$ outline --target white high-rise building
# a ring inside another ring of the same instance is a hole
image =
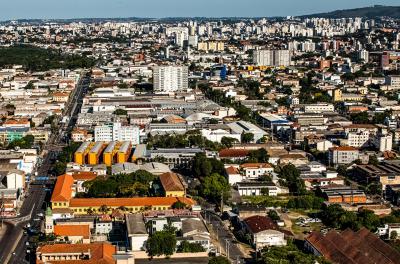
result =
[[[364,50],[360,50],[358,54],[358,56],[360,60],[364,60],[364,62],[368,62],[369,60],[369,52],[367,50],[363,49]]]
[[[140,144],[139,133],[139,127],[134,125],[128,126],[122,126],[122,124],[118,122],[114,123],[106,124],[104,125],[96,126],[94,130],[95,134],[95,141],[102,141],[106,142],[117,141],[129,141],[133,144]]]
[[[188,66],[156,66],[153,71],[154,91],[159,92],[172,92],[186,90],[188,89]]]
[[[253,63],[259,66],[289,66],[291,61],[291,58],[289,50],[257,50],[253,52]]]

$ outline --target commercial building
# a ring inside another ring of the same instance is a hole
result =
[[[188,88],[188,66],[156,66],[153,70],[154,91],[159,92],[173,92],[187,90]]]

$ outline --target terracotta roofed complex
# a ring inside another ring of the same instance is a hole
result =
[[[392,264],[399,263],[400,257],[400,253],[383,241],[378,237],[365,228],[363,228],[356,232],[348,229],[340,233],[334,230],[332,230],[324,236],[319,232],[314,232],[307,237],[305,246],[308,250],[312,251],[317,255],[321,255],[332,263],[367,264]]]
[[[106,243],[94,243],[90,244],[68,244],[68,246],[61,244],[45,245],[38,248],[36,254],[36,263],[39,264],[84,264],[115,264],[116,262],[113,258],[113,256],[116,252],[116,247],[110,244]]]

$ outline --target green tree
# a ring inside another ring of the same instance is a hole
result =
[[[249,143],[253,141],[254,141],[254,134],[250,133],[244,133],[244,131],[241,135],[241,139],[242,143]]]
[[[163,255],[167,257],[171,256],[175,251],[177,241],[174,233],[167,231],[158,231],[156,232],[150,236],[146,243],[146,247],[147,253],[152,259],[155,256],[161,256]]]
[[[221,196],[222,194],[226,200],[229,195],[230,187],[228,182],[226,178],[218,173],[214,173],[209,176],[205,177],[202,182],[201,188],[201,192],[202,196],[215,202],[219,202],[221,200]]]
[[[398,236],[398,233],[395,231],[391,231],[390,235],[389,239],[390,237],[390,240],[396,240]]]
[[[192,162],[192,172],[194,176],[200,178],[205,177],[211,175],[212,172],[222,174],[224,173],[224,165],[221,161],[214,158],[207,158],[205,154],[206,153],[197,153],[194,158]]]
[[[296,195],[303,195],[307,192],[306,191],[304,180],[300,179],[300,171],[292,164],[288,164],[283,167],[278,174],[279,178],[283,179],[285,184],[289,189],[290,192]]]
[[[263,148],[259,148],[261,149],[250,151],[250,152],[247,159],[247,162],[263,163],[267,163],[269,159],[269,157],[268,152]]]
[[[116,109],[113,114],[118,115],[127,115],[127,111],[123,109]]]
[[[192,253],[201,252],[205,252],[205,248],[199,243],[191,243],[187,241],[182,241],[178,247],[177,250],[177,252],[184,253]]]
[[[269,216],[272,220],[276,221],[281,219],[280,218],[278,214],[275,210],[269,210],[268,213],[268,218]]]
[[[208,264],[230,264],[230,261],[226,258],[222,256],[216,256],[218,257],[213,257],[209,260]]]
[[[234,138],[228,137],[222,137],[221,142],[222,145],[227,148],[231,148],[234,144],[238,142],[238,140]]]
[[[187,205],[184,203],[180,201],[175,201],[177,202],[173,203],[171,207],[173,208],[171,209],[183,209],[187,208]]]
[[[375,165],[375,166],[379,165],[379,161],[376,155],[373,155],[369,157],[369,161],[368,164],[371,165]]]
[[[354,113],[350,115],[350,118],[354,123],[359,124],[366,124],[370,123],[369,116],[367,112],[363,112],[359,113]]]
[[[8,149],[13,149],[17,147],[24,149],[28,149],[32,148],[32,147],[34,143],[34,138],[32,135],[28,135],[21,138],[22,139],[17,139],[10,142],[7,146]]]
[[[104,214],[108,212],[109,208],[105,205],[101,205],[99,209],[100,212],[104,213]]]

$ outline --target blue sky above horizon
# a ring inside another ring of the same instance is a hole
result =
[[[6,0],[2,0],[0,7],[0,20],[40,18],[46,19],[53,18],[77,18],[100,17],[151,17],[156,18],[167,17],[262,17],[300,15],[332,11],[338,9],[345,9],[369,6],[377,4],[386,5],[400,5],[400,0],[337,0],[333,1],[323,0],[213,0],[14,0],[10,1]]]

